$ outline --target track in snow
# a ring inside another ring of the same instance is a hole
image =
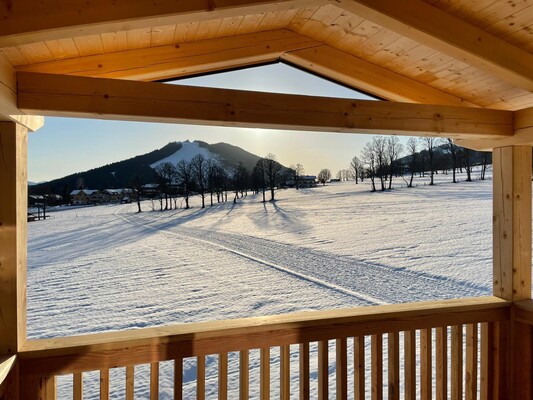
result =
[[[150,229],[199,241],[205,244],[218,247],[235,254],[321,286],[356,297],[369,305],[466,297],[486,295],[488,291],[487,287],[473,285],[469,283],[438,276],[380,264],[371,263],[352,257],[348,257],[295,245],[277,242],[272,240],[223,231],[184,227],[180,225],[179,218],[171,219],[150,218],[146,215],[125,215],[116,213],[126,221]]]

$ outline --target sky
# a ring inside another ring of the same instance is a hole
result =
[[[317,174],[322,168],[329,168],[335,175],[339,169],[348,168],[352,156],[359,155],[363,145],[371,139],[368,135],[239,128],[96,120],[46,117],[44,127],[29,135],[28,156],[29,182],[47,181],[126,159],[158,149],[173,141],[200,140],[210,143],[225,142],[242,148],[261,157],[272,152],[282,164],[288,166],[299,163],[303,165],[307,174]],[[248,90],[357,99],[372,99],[366,95],[283,64],[270,65],[180,80],[171,83],[178,84]]]

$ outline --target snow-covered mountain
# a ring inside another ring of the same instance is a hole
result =
[[[141,178],[143,182],[148,183],[154,180],[154,168],[162,163],[169,162],[175,164],[183,159],[189,162],[196,154],[201,154],[207,158],[215,158],[229,171],[233,170],[240,161],[245,167],[251,171],[260,157],[246,151],[239,147],[224,143],[209,144],[201,141],[185,141],[183,142],[172,142],[157,150],[125,160],[117,162],[43,183],[36,184],[29,189],[31,194],[55,193],[61,195],[66,195],[81,185],[87,188],[96,189],[129,187],[135,175]]]

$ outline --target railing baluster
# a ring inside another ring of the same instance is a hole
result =
[[[319,400],[328,400],[328,391],[329,365],[328,342],[327,340],[325,341],[319,341],[318,344],[318,396]]]
[[[239,400],[249,400],[249,350],[244,350],[240,351],[239,358]]]
[[[228,353],[220,353],[219,356],[218,387],[218,396],[219,400],[227,400],[228,384]]]
[[[183,360],[181,357],[174,360],[174,400],[182,400],[183,396]]]
[[[420,330],[420,371],[421,393],[421,400],[431,400],[432,396],[432,333],[431,328]]]
[[[389,379],[388,388],[388,400],[398,400],[400,387],[399,382],[399,332],[394,332],[392,333],[388,333],[388,381]]]
[[[416,331],[404,331],[404,353],[405,371],[404,375],[405,379],[405,383],[404,387],[406,400],[416,400]]]
[[[462,347],[463,340],[462,325],[451,327],[451,365],[451,400],[462,400],[463,368],[463,345]]]
[[[204,400],[205,398],[205,356],[198,356],[197,359],[197,400]]]
[[[381,334],[371,335],[371,396],[372,400],[382,400],[383,396],[383,342]]]
[[[364,336],[360,337],[354,337],[354,396],[355,400],[365,400],[365,341]]]
[[[438,327],[436,330],[436,400],[448,400],[448,393],[447,389],[448,385],[448,366],[447,343],[447,327]]]
[[[133,366],[127,366],[126,369],[126,380],[125,385],[126,383],[126,400],[134,400],[134,376],[135,366],[131,365]]]
[[[478,329],[477,324],[468,324],[466,327],[466,400],[477,400],[477,382],[478,348]]]
[[[290,400],[290,346],[286,345],[280,347],[280,400]]]
[[[150,364],[150,400],[158,400],[159,396],[159,362],[155,362]]]
[[[336,396],[337,400],[343,400],[347,399],[348,388],[347,387],[347,338],[341,338],[336,340]]]
[[[108,400],[109,398],[109,369],[104,369],[100,370],[100,400]]]
[[[261,400],[269,400],[270,396],[270,348],[262,348],[260,351],[260,396]]]
[[[73,400],[82,400],[83,398],[83,376],[81,372],[79,372],[73,374]]]
[[[480,355],[481,359],[480,382],[480,399],[492,399],[493,395],[492,389],[493,379],[492,368],[491,368],[493,361],[492,345],[491,344],[493,340],[492,329],[492,323],[481,323],[481,353]]]
[[[300,386],[300,400],[308,400],[310,395],[310,377],[309,354],[309,343],[301,343],[299,346],[299,360]]]

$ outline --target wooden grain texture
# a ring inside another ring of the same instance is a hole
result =
[[[134,374],[135,370],[135,366],[131,365],[132,366],[126,366],[125,390],[125,392],[126,400],[134,400],[134,392],[135,378]],[[175,395],[173,400],[177,400],[180,398]]]
[[[342,338],[340,339],[336,339],[336,362],[335,366],[336,370],[336,400],[342,400],[348,398],[348,390],[347,361],[347,338]]]
[[[310,397],[310,371],[309,348],[309,343],[301,343],[299,346],[299,372],[300,400],[308,400]]]
[[[451,326],[451,400],[461,400],[463,397],[463,326]]]
[[[532,197],[531,186],[532,176],[531,172],[532,154],[530,146],[510,146],[493,149],[493,273],[494,282],[493,291],[494,295],[510,300],[522,300],[531,298],[531,250],[532,246],[531,231],[531,201]]]
[[[194,124],[352,133],[397,134],[422,136],[461,137],[503,137],[513,135],[513,112],[473,108],[343,99],[174,85],[156,83],[20,72],[17,74],[18,90],[18,106],[23,112],[54,116],[112,119],[152,122],[185,123]]]
[[[511,351],[512,347],[510,342],[511,340],[511,321],[499,321],[493,323],[492,342],[492,358],[493,398],[504,399],[508,397],[512,390],[512,378]]]
[[[39,377],[35,376],[25,377],[23,381],[20,386],[20,399],[24,399],[49,400],[56,400],[57,396],[56,383],[56,378],[53,376],[43,376]],[[101,400],[105,400],[106,399],[101,397]]]
[[[83,400],[83,373],[79,372],[81,373],[74,373],[73,376],[73,400]]]
[[[60,60],[18,67],[19,71],[36,72],[95,77],[151,81],[183,77],[277,61],[282,54],[287,51],[296,50],[319,45],[316,41],[287,30],[282,29],[256,33],[154,47]]]
[[[448,327],[439,327],[435,329],[436,333],[435,347],[436,383],[436,400],[448,400]]]
[[[493,323],[481,323],[480,326],[480,399],[489,399],[493,398],[493,353],[492,349],[493,337]]]
[[[43,41],[98,34],[149,29],[155,27],[212,20],[299,8],[310,3],[325,4],[325,1],[301,0],[207,0],[185,1],[162,0],[155,3],[148,3],[142,0],[117,1],[105,0],[96,0],[89,4],[81,0],[72,0],[67,3],[60,0],[53,0],[42,4],[29,0],[19,0],[10,7],[1,7],[0,12],[3,23],[0,29],[0,47],[16,46]]]
[[[174,391],[173,389],[174,396],[174,400],[182,400],[183,396],[183,358],[178,358],[174,360]]]
[[[140,364],[208,354],[324,340],[335,338],[350,337],[468,323],[508,320],[510,316],[509,302],[493,297],[476,298],[415,303],[298,313],[266,317],[188,324],[82,336],[26,341],[19,354],[22,375],[69,373],[119,367],[134,364]]]
[[[529,91],[533,91],[533,71],[530,67],[533,63],[533,55],[479,28],[434,7],[421,0],[404,0],[400,2],[393,0],[336,0],[337,5],[362,17],[368,19],[397,33],[412,39],[433,49],[470,64],[514,85]]]
[[[325,341],[319,341],[318,344],[318,400],[329,400],[329,355],[328,340]]]
[[[15,355],[26,340],[26,281],[27,257],[27,130],[21,126],[11,122],[0,122],[0,259],[0,280],[2,288],[0,292],[0,355]]]
[[[478,392],[478,328],[477,324],[466,324],[466,354],[465,377],[465,396],[466,400],[476,400]]]
[[[432,374],[432,330],[431,329],[422,329],[420,332],[420,384],[421,400],[432,400],[432,394],[433,385]]]
[[[413,330],[406,330],[404,333],[404,364],[405,362],[404,371],[404,398],[407,400],[415,400],[417,395],[416,380],[416,332]]]
[[[270,347],[264,347],[260,349],[260,400],[270,400]]]
[[[197,356],[197,373],[196,392],[196,396],[197,400],[204,400],[206,391],[206,365],[205,356]]]
[[[388,400],[399,400],[400,396],[400,375],[399,336],[398,332],[388,333]]]
[[[280,400],[290,400],[290,345],[280,346]]]
[[[329,46],[323,45],[299,50],[289,50],[281,55],[282,60],[318,74],[374,95],[381,98],[393,101],[462,106],[475,106],[462,99],[389,70]],[[24,66],[19,69],[24,71]]]
[[[383,338],[381,334],[371,335],[371,400],[383,400]]]
[[[159,398],[159,362],[155,362],[150,364],[150,400],[158,400]]]
[[[109,400],[110,390],[110,371],[108,368],[100,369],[99,390],[100,396],[100,400]]]
[[[365,340],[364,336],[355,336],[354,339],[354,343],[353,347],[354,351],[354,396],[355,400],[365,400],[365,383],[366,379],[365,362]]]
[[[239,400],[248,400],[249,398],[249,350],[243,350],[239,352]]]
[[[218,361],[219,361],[218,370],[218,396],[219,400],[227,400],[228,392],[228,353],[220,353]]]
[[[533,386],[532,382],[533,372],[533,353],[532,349],[533,343],[533,328],[531,325],[515,321],[513,325],[513,358],[512,360],[513,364],[512,368],[513,374],[512,386],[513,392],[513,398],[525,400],[531,400],[533,397]]]

